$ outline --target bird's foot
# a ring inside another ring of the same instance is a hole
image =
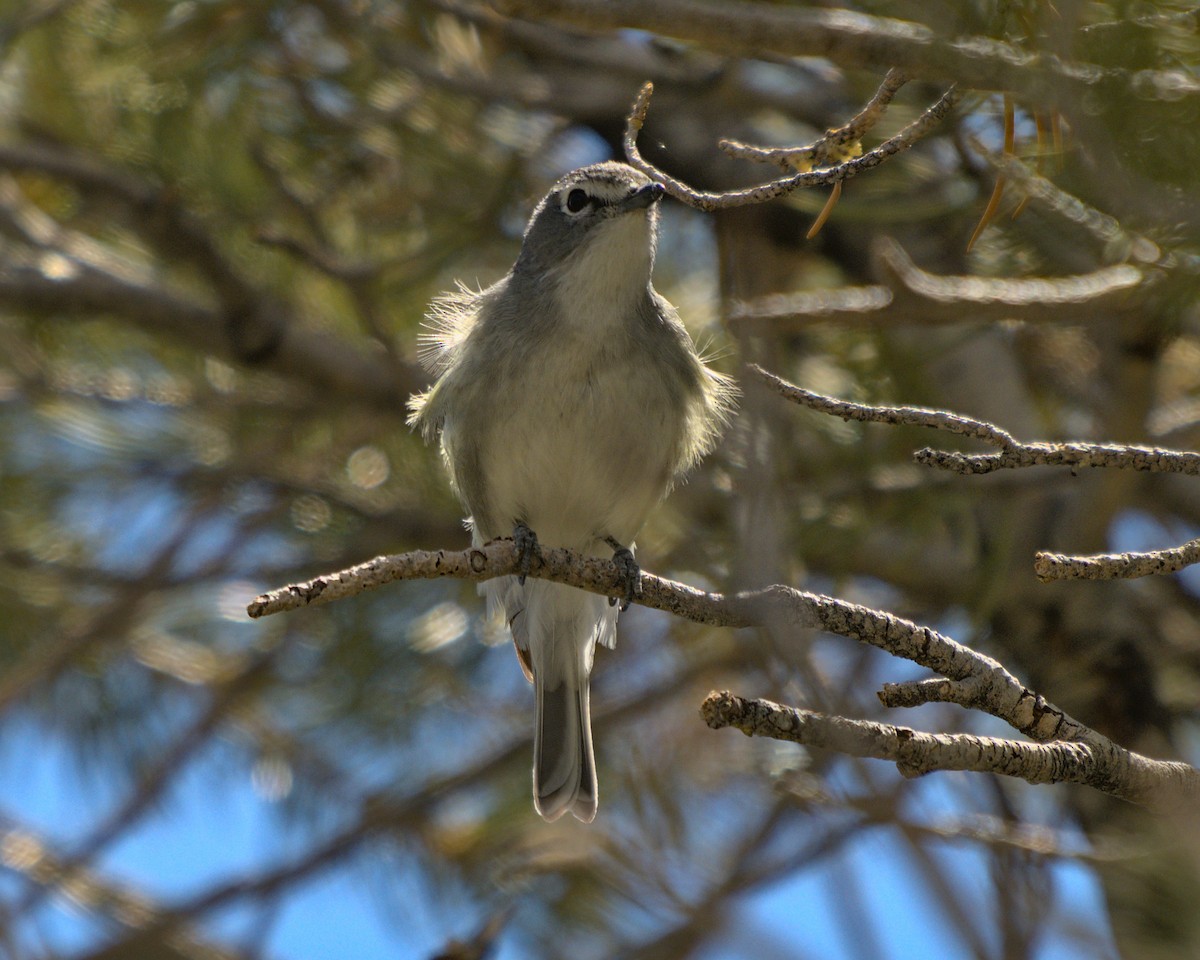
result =
[[[541,559],[541,549],[536,533],[523,521],[519,520],[514,524],[513,539],[517,554],[517,567],[519,574],[519,584],[524,585],[533,563],[534,557]]]
[[[631,550],[618,542],[612,537],[606,537],[605,541],[614,551],[612,559],[618,570],[618,579],[616,585],[624,586],[624,594],[621,600],[620,612],[627,610],[633,601],[641,597],[642,593],[640,568]],[[618,601],[618,597],[609,597],[609,605],[615,605]]]

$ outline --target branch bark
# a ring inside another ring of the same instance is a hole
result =
[[[774,200],[800,188],[834,185],[881,164],[896,155],[910,148],[944,119],[963,94],[952,87],[903,130],[863,155],[823,169],[798,173],[744,189],[724,192],[700,192],[666,173],[642,157],[635,141],[646,119],[653,84],[647,83],[642,88],[627,119],[623,143],[627,162],[664,186],[669,195],[690,206],[709,212]]]
[[[958,434],[999,446],[1000,452],[993,454],[973,454],[924,448],[914,453],[915,462],[967,475],[982,474],[1001,469],[1045,465],[1098,468],[1106,467],[1200,475],[1200,453],[1132,445],[1067,442],[1059,443],[1021,442],[996,425],[945,411],[905,406],[869,405],[833,398],[798,387],[752,363],[746,369],[781,397],[811,409],[847,420],[927,427]],[[1172,573],[1200,561],[1200,539],[1175,548],[1145,553],[1106,554],[1082,557],[1040,552],[1035,555],[1035,572],[1042,582],[1061,579],[1113,579]]]
[[[818,629],[865,643],[933,670],[946,678],[919,698],[904,693],[907,685],[897,685],[894,703],[885,687],[880,699],[888,706],[911,706],[920,701],[947,700],[996,716],[1038,742],[1069,742],[1085,745],[1087,784],[1113,796],[1139,803],[1167,807],[1200,801],[1200,771],[1185,764],[1153,760],[1120,747],[1021,684],[1003,665],[933,630],[881,611],[780,585],[731,595],[709,592],[643,573],[639,603],[697,622],[719,626]],[[517,572],[517,552],[511,540],[498,540],[462,551],[421,551],[377,558],[365,564],[273,590],[256,598],[248,607],[248,615],[255,618],[346,598],[396,580],[452,577],[479,582]],[[545,549],[533,562],[529,575],[616,598],[624,595],[618,567],[608,559],[582,557],[566,549]]]

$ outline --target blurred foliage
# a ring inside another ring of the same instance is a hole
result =
[[[467,540],[436,456],[403,427],[405,398],[422,381],[414,350],[425,303],[454,282],[490,284],[511,265],[530,206],[564,169],[617,154],[625,112],[643,80],[657,85],[641,147],[674,176],[717,190],[771,176],[719,154],[716,138],[801,144],[856,113],[891,64],[873,61],[868,34],[854,68],[813,58],[742,59],[633,29],[586,34],[559,20],[514,20],[481,3],[368,0],[43,0],[0,9],[0,706],[6,747],[31,729],[64,744],[94,787],[69,829],[34,840],[20,811],[0,801],[0,957],[55,956],[69,951],[44,931],[52,886],[100,920],[84,949],[111,956],[254,955],[306,877],[353,867],[395,925],[397,950],[424,950],[405,935],[415,914],[432,915],[447,956],[498,942],[515,957],[803,956],[813,905],[776,908],[794,890],[823,891],[842,956],[907,955],[871,866],[887,860],[922,923],[967,955],[1185,956],[1200,949],[1187,907],[1200,893],[1196,823],[1160,824],[1098,796],[966,777],[904,782],[889,768],[708,732],[695,710],[715,686],[857,716],[883,716],[873,689],[911,671],[831,638],[722,631],[631,610],[615,653],[600,656],[593,698],[603,798],[596,824],[541,823],[528,798],[531,701],[522,676],[467,585],[410,582],[326,608],[249,624],[243,607],[259,590],[406,548],[461,547]],[[1103,217],[1105,234],[1035,200],[1013,218],[1022,190],[1010,183],[997,218],[965,253],[997,174],[982,152],[1002,145],[1001,91],[972,91],[954,119],[912,151],[853,181],[817,240],[803,240],[823,194],[707,216],[667,209],[656,282],[729,372],[750,358],[809,388],[857,400],[935,405],[994,420],[1023,439],[1095,439],[1200,448],[1199,18],[1185,3],[980,2],[858,4],[854,10],[924,23],[940,38],[1004,40],[1048,63],[1094,63],[1101,77],[1077,103],[1016,103],[1017,154]],[[1031,554],[1172,546],[1200,527],[1200,497],[1185,477],[1028,471],[967,480],[922,473],[909,454],[930,440],[917,430],[840,423],[750,393],[723,447],[657,513],[639,543],[647,570],[722,590],[779,581],[832,592],[937,625],[998,658],[1046,696],[1134,750],[1196,762],[1200,613],[1194,575],[1135,583],[1037,585]],[[1129,301],[1080,323],[1005,321],[934,324],[904,304],[868,323],[810,323],[754,335],[721,325],[729,301],[880,281],[872,239],[885,231],[931,273],[1054,278],[1129,260],[1146,274]],[[227,774],[214,791],[251,788],[295,835],[290,856],[224,868],[219,851],[187,896],[144,877],[145,896],[179,908],[131,907],[104,886],[111,848],[147,822],[171,825],[186,770],[208,756]],[[1108,918],[1071,901],[1061,864],[1078,860],[1105,886]],[[916,116],[941,90],[917,75],[885,117],[885,137]],[[978,717],[928,706],[911,721],[924,729],[996,731]],[[247,909],[246,948],[216,932],[211,916],[233,904]],[[1037,115],[1057,117],[1065,147],[1038,160]]]

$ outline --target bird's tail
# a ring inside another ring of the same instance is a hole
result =
[[[508,584],[498,585],[494,601],[504,607],[520,655],[532,674],[536,700],[533,783],[536,810],[547,820],[555,820],[568,811],[581,821],[590,822],[595,818],[598,795],[589,706],[589,679],[596,642],[611,646],[615,631],[615,611],[604,598],[562,585],[531,579],[522,586],[513,578]]]
[[[598,789],[591,730],[588,675],[579,670],[565,670],[558,676],[548,676],[535,670],[536,715],[533,782],[535,806],[542,818],[552,821],[568,811],[583,822],[592,822],[597,811]]]

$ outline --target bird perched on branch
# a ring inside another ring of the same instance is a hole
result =
[[[672,306],[651,286],[662,186],[622,163],[606,162],[578,169],[557,181],[532,213],[516,263],[503,279],[481,292],[461,288],[433,300],[421,358],[438,378],[431,390],[412,399],[410,420],[430,441],[440,433],[441,449],[456,493],[468,511],[475,544],[512,534],[526,574],[542,543],[596,557],[611,554],[621,570],[626,606],[638,594],[640,575],[631,547],[648,514],[684,472],[712,448],[729,413],[734,391],[728,379],[706,367]],[[602,596],[522,575],[495,579],[483,585],[490,610],[504,613],[525,675],[534,683],[537,706],[533,774],[535,808],[548,821],[569,811],[582,822],[594,819],[598,797],[589,708],[589,680],[596,643],[613,646],[618,609]]]

